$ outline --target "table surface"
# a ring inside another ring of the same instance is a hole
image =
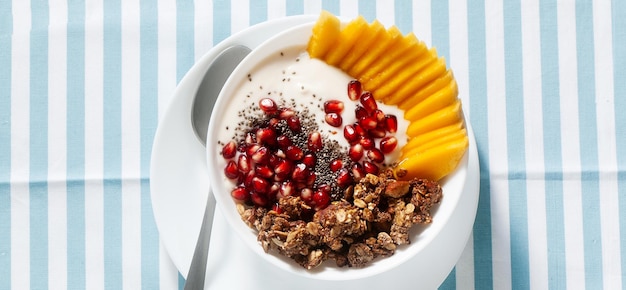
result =
[[[180,289],[184,281],[162,246],[152,212],[149,183],[150,156],[155,131],[179,81],[202,55],[223,39],[254,24],[291,15],[318,14],[322,8],[349,19],[363,14],[367,20],[378,19],[387,26],[396,25],[405,33],[412,31],[444,56],[456,76],[464,108],[475,134],[480,160],[480,200],[473,233],[458,263],[440,289],[562,289],[625,289],[626,283],[626,113],[626,71],[626,1],[615,0],[445,1],[353,1],[133,0],[128,1],[0,0],[0,289]]]

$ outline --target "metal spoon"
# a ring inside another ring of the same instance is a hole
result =
[[[226,48],[212,61],[196,93],[192,110],[192,125],[196,135],[202,144],[206,146],[206,140],[208,125],[212,110],[218,96],[225,82],[235,68],[241,61],[251,50],[245,46],[239,45]],[[209,191],[206,207],[199,236],[196,244],[191,264],[188,273],[184,288],[186,290],[204,289],[207,259],[214,213],[216,201],[213,193]]]

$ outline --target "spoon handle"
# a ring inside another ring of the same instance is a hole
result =
[[[207,197],[207,202],[199,236],[195,248],[194,253],[187,277],[184,287],[184,290],[193,290],[204,289],[206,270],[208,251],[210,243],[216,202],[213,194],[210,190]]]

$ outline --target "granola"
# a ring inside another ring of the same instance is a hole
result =
[[[239,210],[242,218],[247,225],[258,231],[258,241],[266,252],[276,251],[292,259],[307,269],[313,269],[327,260],[334,260],[338,266],[363,267],[371,263],[374,259],[393,255],[398,246],[410,243],[409,230],[415,224],[427,224],[432,222],[431,209],[442,200],[442,188],[438,182],[424,179],[415,179],[407,182],[395,179],[390,168],[378,175],[368,174],[352,188],[346,191],[343,199],[333,202],[323,210],[315,211],[298,196],[285,196],[279,200],[280,211],[271,210],[258,206],[246,208],[240,205]]]

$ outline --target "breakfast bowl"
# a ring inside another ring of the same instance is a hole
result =
[[[413,225],[407,234],[408,242],[394,246],[391,252],[358,265],[344,259],[339,262],[329,258],[308,268],[307,261],[298,261],[272,248],[271,243],[283,244],[277,237],[263,239],[256,228],[266,220],[245,216],[244,210],[263,206],[268,211],[280,212],[276,196],[294,196],[293,191],[302,199],[308,198],[311,214],[321,212],[332,205],[327,196],[320,196],[317,191],[307,190],[306,184],[312,185],[316,178],[341,189],[341,194],[348,191],[331,171],[320,171],[312,181],[305,177],[294,182],[301,186],[292,185],[287,193],[282,192],[278,161],[267,161],[265,155],[258,154],[260,139],[277,146],[281,158],[299,160],[289,165],[286,175],[296,179],[296,172],[305,171],[298,164],[305,164],[307,150],[294,152],[281,147],[283,142],[293,142],[314,151],[310,133],[308,139],[295,136],[293,140],[283,141],[273,133],[266,135],[258,128],[250,129],[251,124],[257,124],[263,129],[274,125],[279,115],[285,114],[285,120],[297,111],[297,131],[313,127],[325,144],[334,144],[334,148],[352,148],[344,133],[345,125],[357,122],[356,112],[364,103],[349,100],[350,85],[354,78],[339,68],[310,56],[306,49],[316,24],[312,22],[288,29],[269,39],[252,51],[233,72],[220,92],[209,123],[206,154],[211,188],[219,207],[230,227],[252,251],[270,264],[290,273],[307,278],[332,281],[361,279],[390,272],[411,273],[411,279],[422,278],[441,283],[461,255],[471,231],[477,208],[479,179],[477,153],[471,126],[464,124],[468,146],[451,171],[438,180],[442,194],[439,202],[433,204],[425,218],[427,222]],[[388,116],[392,115],[398,118],[393,131],[393,145],[379,161],[375,172],[383,172],[385,167],[396,163],[404,154],[401,149],[411,141],[405,134],[412,123],[403,119],[404,112],[396,106],[377,101],[377,108]],[[316,162],[329,166],[338,156],[318,148],[325,154],[315,155]],[[262,192],[274,191],[274,199],[269,201],[261,195],[248,192],[256,190]],[[250,173],[261,174],[269,169],[269,184]],[[339,104],[341,114],[326,107]],[[241,162],[236,155],[255,160]],[[331,195],[338,204],[343,198]],[[362,160],[375,158],[367,154]],[[349,171],[352,178],[358,175],[353,171]],[[292,124],[285,121],[283,126]],[[381,136],[375,143],[380,144]],[[396,178],[395,171],[390,176]],[[245,198],[240,195],[245,190]],[[359,257],[360,252],[352,257]]]

